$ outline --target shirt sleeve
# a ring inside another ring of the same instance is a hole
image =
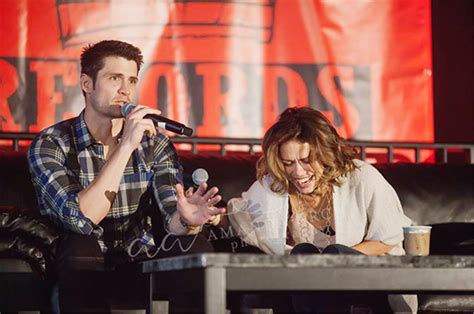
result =
[[[183,178],[182,169],[175,148],[169,139],[163,134],[159,133],[155,138],[154,151],[154,160],[155,158],[154,170],[153,189],[154,195],[160,211],[164,220],[164,227],[168,230],[169,221],[176,210],[177,198],[175,186],[178,183],[183,183]]]
[[[242,197],[230,199],[228,208],[229,212],[228,218],[240,237],[250,244],[258,247],[266,253],[271,254],[281,255],[285,254],[287,233],[286,235],[288,212],[288,194],[278,195],[270,190],[270,186],[273,180],[270,176],[266,176],[262,181],[255,181],[247,191],[242,193]]]
[[[64,151],[65,145],[61,145],[52,138],[44,136],[34,140],[29,149],[28,154],[28,160],[32,181],[35,189],[39,207],[41,214],[48,217],[60,227],[78,234],[92,234],[101,235],[103,231],[101,227],[95,224],[81,213],[79,205],[78,194],[82,189],[72,170],[68,168],[66,155]]]
[[[411,225],[411,221],[404,213],[399,198],[394,189],[386,180],[376,168],[368,164],[364,164],[361,168],[361,183],[363,190],[367,211],[368,219],[369,222],[366,235],[364,240],[370,240],[379,241],[389,245],[395,245],[403,242],[403,227]]]

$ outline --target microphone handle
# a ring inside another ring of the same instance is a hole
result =
[[[163,128],[169,131],[179,134],[188,136],[192,136],[193,130],[180,123],[169,119],[165,117],[151,114],[150,115],[146,115],[144,118],[150,119],[154,121],[158,124],[158,127]]]
[[[159,115],[149,114],[147,115],[145,115],[144,118],[154,120],[152,121],[158,122],[162,122],[168,124],[172,124],[176,125],[180,127],[186,127],[185,125],[180,123],[176,121],[171,120],[165,117]]]
[[[158,127],[162,128],[175,133],[183,135],[187,135],[186,132],[186,127],[180,127],[173,124],[171,124],[163,122],[157,122]]]

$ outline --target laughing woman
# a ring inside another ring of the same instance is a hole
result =
[[[373,166],[356,158],[356,151],[343,140],[322,113],[310,108],[289,108],[282,113],[279,119],[266,133],[263,140],[263,154],[257,164],[257,180],[241,198],[232,199],[229,203],[229,220],[246,242],[269,254],[309,254],[330,253],[335,254],[404,255],[402,244],[403,238],[402,227],[410,225],[410,219],[404,215],[399,199],[394,189]],[[301,298],[293,299],[293,305],[297,311],[306,309],[311,312],[324,310],[318,302],[301,302]],[[411,308],[416,307],[416,299],[411,298]]]

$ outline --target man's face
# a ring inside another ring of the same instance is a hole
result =
[[[81,77],[81,84],[82,88],[86,93],[86,110],[92,110],[95,114],[111,118],[118,118],[122,117],[121,111],[121,107],[128,102],[132,102],[134,98],[136,91],[138,79],[138,73],[137,64],[132,60],[128,60],[122,57],[115,57],[111,56],[104,59],[104,66],[97,74],[95,85],[92,82],[92,78],[84,74]]]

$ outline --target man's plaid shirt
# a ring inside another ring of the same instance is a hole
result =
[[[174,185],[182,180],[182,170],[174,147],[166,136],[159,134],[152,139],[145,136],[140,145],[133,153],[126,167],[117,193],[110,210],[105,218],[97,225],[83,215],[79,207],[78,193],[89,185],[98,175],[105,162],[103,145],[95,141],[89,132],[84,119],[84,111],[78,117],[61,122],[42,131],[32,143],[28,152],[28,158],[33,184],[35,188],[40,211],[43,215],[47,216],[62,228],[80,234],[95,234],[104,253],[111,249],[124,250],[133,242],[140,247],[153,247],[154,243],[151,231],[151,219],[138,209],[141,197],[147,189],[151,189],[160,210],[165,220],[165,226],[176,209],[176,193]]]

